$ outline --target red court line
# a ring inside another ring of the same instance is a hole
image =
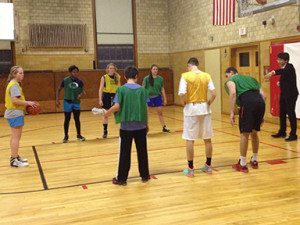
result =
[[[20,194],[24,194],[38,192],[45,191],[49,191],[63,189],[75,187],[91,185],[95,184],[99,184],[111,182],[111,179],[107,180],[104,180],[100,181],[90,182],[78,184],[69,185],[65,186],[61,186],[52,188],[47,189],[49,190],[39,189],[28,191],[10,192],[0,192],[0,195],[9,195]],[[155,175],[151,175],[152,180],[153,179],[158,178],[155,176],[159,175],[163,175],[175,173],[180,173],[183,171],[181,170],[178,170],[174,171],[169,171],[161,173],[156,173]],[[288,160],[299,159],[299,157],[292,157],[288,158],[276,159],[277,160]],[[221,168],[228,167],[231,165],[219,165],[221,166],[217,166],[217,168]],[[129,177],[130,180],[138,178],[139,177]],[[267,163],[267,161],[262,161],[259,163]]]
[[[277,147],[275,148],[281,149],[287,151],[289,151],[295,153],[300,153],[299,151],[297,151],[291,150],[286,148],[271,144],[263,142],[260,141],[261,144],[263,144],[273,147]],[[214,129],[216,128],[212,129],[222,133],[228,134],[233,136],[240,137],[240,135],[233,134],[228,132],[222,131],[218,129]],[[184,121],[180,119],[179,119],[166,116],[164,116],[164,117],[177,120],[180,121]]]

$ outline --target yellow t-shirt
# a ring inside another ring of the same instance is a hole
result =
[[[22,88],[17,81],[10,81],[6,88],[5,99],[5,107],[8,109],[24,110],[25,108],[25,106],[18,106],[13,104],[12,99],[10,95],[10,89],[13,85],[17,85],[20,90],[21,95],[19,99],[25,101],[25,97],[23,93]]]
[[[189,103],[194,103],[207,102],[207,93],[209,84],[211,80],[211,76],[207,73],[203,72],[197,73],[191,71],[189,72],[183,73],[182,76],[186,82],[187,83],[186,102]]]
[[[115,79],[110,77],[108,74],[105,74],[104,77],[104,87],[103,92],[110,93],[116,93],[118,86],[118,81],[120,80],[120,76],[116,74],[114,75],[117,76],[117,82],[115,82]]]

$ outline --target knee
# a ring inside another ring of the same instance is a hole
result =
[[[251,134],[251,138],[254,140],[258,140],[258,136],[257,132],[252,132]]]
[[[211,144],[211,139],[204,139],[204,143],[207,144]]]

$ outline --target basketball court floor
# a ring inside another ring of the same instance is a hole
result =
[[[197,140],[195,150],[195,159],[197,170],[194,178],[189,178],[183,175],[182,171],[186,165],[185,141],[181,139],[183,120],[182,107],[176,106],[164,107],[164,114],[167,124],[171,130],[170,134],[162,133],[158,118],[154,112],[150,112],[150,131],[148,135],[148,146],[151,180],[147,183],[142,183],[138,175],[135,146],[132,153],[132,164],[127,186],[116,186],[111,183],[111,179],[115,176],[117,168],[119,139],[118,134],[118,126],[110,119],[108,140],[100,138],[102,133],[101,116],[96,116],[89,112],[82,112],[81,118],[83,135],[88,139],[84,142],[75,141],[75,128],[72,120],[70,130],[70,141],[67,145],[61,143],[63,136],[63,114],[44,114],[36,116],[27,116],[21,143],[20,155],[29,159],[30,164],[29,168],[10,168],[9,163],[10,152],[9,147],[10,130],[5,119],[0,117],[0,154],[0,224],[265,224],[300,224],[300,149],[299,142],[286,142],[282,139],[271,139],[270,134],[278,129],[278,125],[265,122],[260,135],[259,170],[250,169],[248,174],[234,171],[231,166],[239,158],[239,133],[237,125],[232,128],[227,115],[213,115],[214,136],[213,140],[213,162],[214,170],[211,175],[201,173],[199,169],[205,159],[204,143]],[[248,160],[251,155],[251,145],[249,145]]]

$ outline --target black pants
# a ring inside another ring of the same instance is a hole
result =
[[[80,110],[73,110],[73,113],[75,124],[77,132],[77,135],[81,135],[81,131],[80,118]],[[70,119],[71,119],[71,114],[72,112],[64,112],[65,117],[64,126],[64,131],[66,138],[68,135]]]
[[[131,162],[131,156],[132,140],[134,139],[136,147],[138,160],[138,165],[139,169],[140,177],[144,178],[148,178],[149,177],[149,173],[148,158],[147,148],[146,129],[132,131],[120,130],[121,145],[120,147],[118,173],[117,179],[120,181],[125,181],[127,180]]]
[[[290,136],[291,135],[296,135],[297,129],[297,121],[295,111],[295,109],[297,98],[285,98],[281,96],[280,97],[280,128],[279,133],[285,133],[286,131],[286,116],[287,114],[290,122],[291,128]]]

